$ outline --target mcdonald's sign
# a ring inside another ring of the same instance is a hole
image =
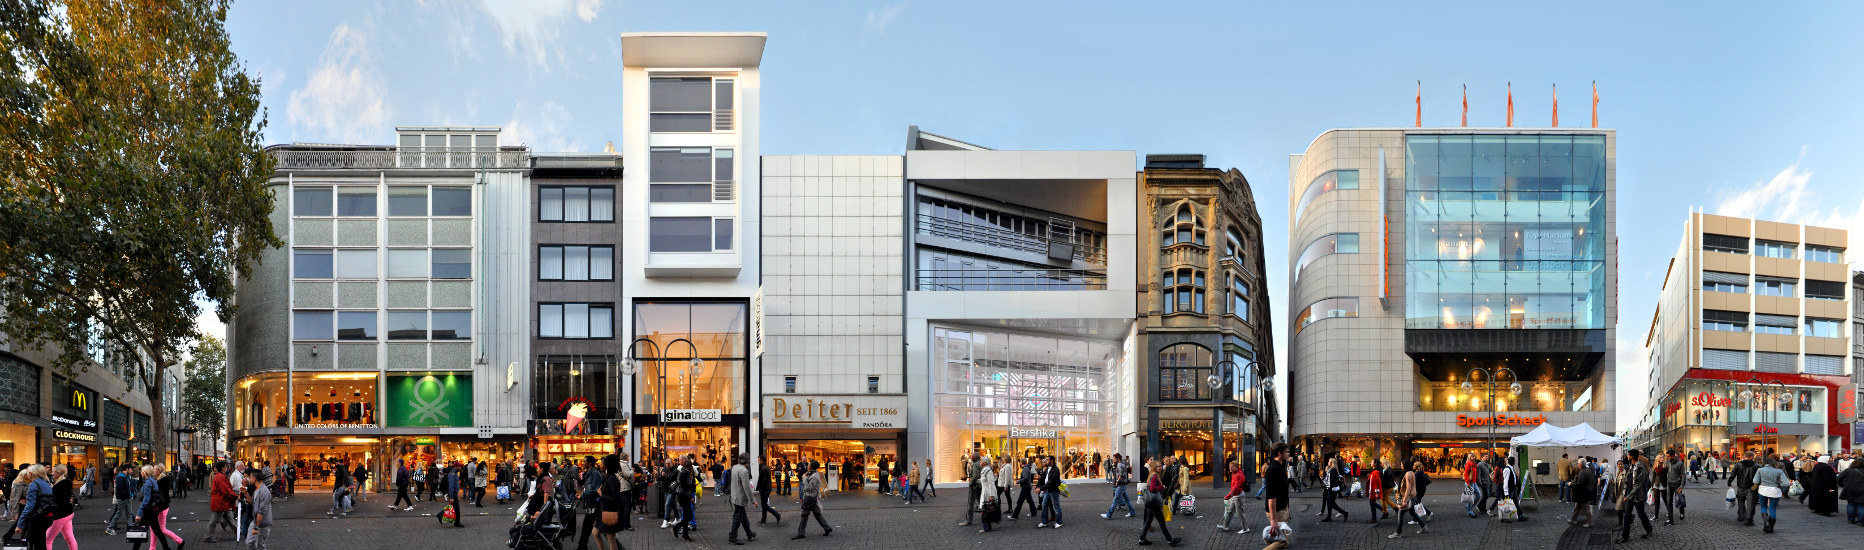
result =
[[[75,388],[70,392],[69,404],[74,410],[87,411],[91,411],[90,399],[88,393],[84,390]]]
[[[66,398],[62,401],[54,401],[52,420],[58,423],[78,428],[94,430],[98,425],[96,418],[95,405],[96,395],[94,391],[64,379],[57,386],[62,388]]]

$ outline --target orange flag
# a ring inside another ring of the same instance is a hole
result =
[[[1514,108],[1512,99],[1511,82],[1508,85],[1506,121],[1506,127],[1512,127],[1512,121],[1514,114]]]
[[[1416,104],[1417,105],[1415,126],[1421,128],[1421,79],[1418,83],[1418,91],[1416,99]]]
[[[1598,109],[1599,97],[1596,88],[1596,80],[1593,84],[1592,113],[1592,128],[1598,128]]]
[[[1467,94],[1467,87],[1465,83],[1463,87],[1462,110],[1462,115],[1461,124],[1463,127],[1467,127],[1467,113],[1468,109]]]
[[[1553,108],[1552,117],[1552,127],[1559,127],[1557,92],[1557,83],[1553,87],[1552,108]]]

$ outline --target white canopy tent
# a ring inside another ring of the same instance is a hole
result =
[[[1511,448],[1530,447],[1534,457],[1518,456],[1519,464],[1532,465],[1532,460],[1537,459],[1557,464],[1558,455],[1565,454],[1574,459],[1590,456],[1607,465],[1614,464],[1624,449],[1622,439],[1603,434],[1586,423],[1564,428],[1544,423],[1528,433],[1511,439]],[[1557,474],[1545,476],[1550,484],[1559,478]]]

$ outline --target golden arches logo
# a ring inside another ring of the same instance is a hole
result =
[[[73,390],[70,399],[70,405],[76,409],[88,411],[90,407],[87,393],[81,390]]]

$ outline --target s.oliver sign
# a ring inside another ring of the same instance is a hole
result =
[[[1837,404],[1837,422],[1844,424],[1855,423],[1858,419],[1858,391],[1857,384],[1852,383],[1841,386],[1837,394],[1839,400]]]

